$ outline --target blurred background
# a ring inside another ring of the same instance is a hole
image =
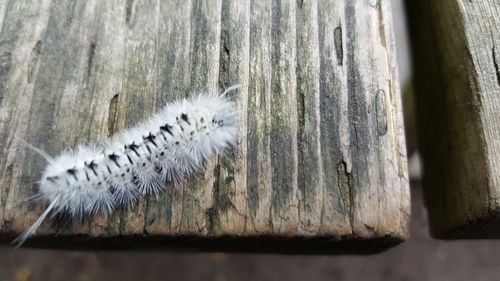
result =
[[[405,119],[411,180],[412,210],[411,237],[401,245],[380,254],[368,256],[305,256],[204,253],[132,252],[78,252],[22,249],[16,250],[5,248],[0,249],[0,281],[71,280],[132,280],[136,281],[157,279],[168,280],[211,280],[215,281],[236,280],[395,280],[403,281],[418,280],[500,280],[500,242],[493,240],[459,241],[441,241],[432,239],[429,235],[425,210],[422,199],[420,177],[420,163],[418,155],[415,130],[411,84],[412,74],[411,53],[404,9],[404,0],[392,0],[392,5],[395,28],[401,86],[404,101]]]

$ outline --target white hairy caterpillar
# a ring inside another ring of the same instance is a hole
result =
[[[43,151],[33,147],[32,148],[44,157],[48,163],[39,182],[39,197],[49,202],[48,206],[31,227],[13,242],[20,245],[33,235],[48,215],[53,216],[64,213],[81,220],[98,213],[111,213],[115,207],[133,204],[139,197],[151,194],[156,194],[164,188],[166,181],[177,182],[199,169],[207,159],[220,152],[235,142],[237,132],[236,113],[233,103],[225,96],[228,92],[240,87],[236,84],[220,95],[202,94],[190,99],[185,99],[165,105],[162,109],[148,120],[132,128],[126,130],[102,144],[93,146],[81,145],[72,150],[66,151],[53,158]]]

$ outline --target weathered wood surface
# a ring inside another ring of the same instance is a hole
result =
[[[0,10],[0,142],[0,240],[7,243],[32,223],[45,207],[39,204],[15,205],[36,193],[36,182],[45,164],[39,157],[24,147],[16,137],[25,140],[53,154],[77,144],[99,140],[144,119],[167,102],[201,91],[220,92],[227,86],[238,83],[244,86],[233,96],[237,103],[240,122],[238,146],[225,157],[213,159],[202,172],[190,178],[177,190],[170,186],[157,198],[145,198],[128,210],[119,210],[110,217],[96,217],[83,225],[44,223],[36,237],[28,241],[27,246],[66,248],[172,248],[208,250],[314,253],[374,252],[399,243],[408,236],[409,194],[399,92],[396,70],[389,1],[233,1],[223,0],[201,1],[27,1],[1,1]]]
[[[440,238],[500,238],[500,36],[500,2],[495,0],[473,1],[443,1],[426,0],[422,1],[408,1],[413,32],[416,70],[416,99],[421,149],[424,162],[424,177],[426,201],[429,212],[433,235]]]

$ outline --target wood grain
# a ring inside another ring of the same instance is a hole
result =
[[[98,216],[81,225],[61,219],[46,222],[26,246],[88,249],[111,248],[137,248],[308,253],[361,253],[376,252],[403,241],[408,236],[409,194],[400,99],[397,78],[389,1],[290,1],[270,0],[240,1],[222,0],[200,1],[96,1],[22,1],[1,1],[0,24],[0,171],[0,241],[7,242],[28,227],[43,210],[44,204],[18,204],[36,193],[36,182],[44,166],[43,160],[23,146],[17,138],[23,139],[53,154],[81,143],[94,142],[145,119],[167,102],[202,91],[219,92],[232,84],[243,84],[241,90],[231,96],[237,103],[240,124],[238,146],[207,164],[203,171],[188,179],[177,189],[168,183],[165,192],[157,197],[145,198],[131,208],[118,210],[110,217]]]
[[[421,148],[424,162],[425,196],[432,228],[433,236],[441,238],[500,238],[500,92],[500,3],[494,0],[478,1],[437,1],[427,0],[410,3],[411,23],[413,31],[416,69],[416,99]]]

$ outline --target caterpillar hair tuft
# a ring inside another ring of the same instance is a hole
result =
[[[176,183],[200,169],[205,161],[235,143],[237,131],[237,115],[234,104],[226,95],[229,91],[237,89],[239,84],[228,88],[222,95],[202,94],[192,98],[180,100],[166,105],[148,120],[122,132],[100,145],[81,145],[71,150],[65,151],[56,157],[52,157],[43,151],[28,145],[44,157],[48,163],[39,182],[39,198],[48,202],[48,206],[31,227],[13,242],[19,246],[35,233],[46,217],[65,213],[75,218],[83,219],[98,213],[112,213],[115,207],[131,205],[142,196],[159,193],[168,181]]]

